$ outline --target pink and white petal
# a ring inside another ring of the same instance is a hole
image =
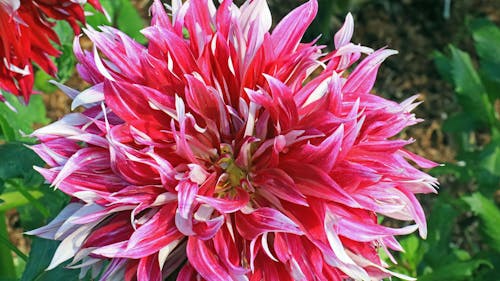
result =
[[[197,184],[187,181],[182,181],[177,185],[178,197],[178,207],[176,211],[175,218],[175,223],[179,230],[181,232],[185,235],[191,235],[195,234],[193,230],[193,217],[194,209],[197,203],[195,201],[199,188]]]
[[[248,214],[246,214],[239,212],[235,214],[236,222],[236,227],[240,235],[247,240],[254,240],[257,236],[266,232],[282,232],[302,235],[303,233],[299,226],[290,218],[279,211],[271,208],[264,207],[255,210]]]
[[[188,240],[186,251],[189,262],[192,266],[204,279],[214,281],[229,281],[234,280],[227,270],[220,262],[211,248],[210,249],[206,242],[195,237],[190,237]]]
[[[161,270],[159,266],[158,259],[158,254],[152,254],[154,255],[149,255],[144,257],[139,260],[139,262],[137,270],[137,280],[140,281],[162,281],[163,279]]]
[[[96,225],[96,223],[91,223],[86,225],[81,226],[74,231],[69,235],[61,242],[56,250],[52,259],[49,265],[46,270],[50,270],[53,269],[62,263],[66,261],[75,256],[85,239],[90,233],[90,232]]]
[[[226,214],[233,213],[240,210],[245,207],[248,203],[250,198],[248,192],[240,188],[236,188],[237,193],[234,197],[228,198],[217,198],[206,196],[197,195],[196,200],[202,203],[204,203],[216,209],[222,214]]]
[[[338,30],[334,37],[334,41],[335,49],[339,50],[338,49],[349,43],[353,35],[354,29],[354,21],[351,13],[347,13],[343,26]]]
[[[69,218],[77,211],[83,207],[84,205],[80,203],[70,203],[62,210],[60,212],[50,223],[42,227],[26,232],[24,234],[31,235],[35,235],[47,239],[55,239],[56,233],[58,229],[62,226],[65,221]]]
[[[98,103],[104,101],[105,97],[104,98],[103,83],[99,83],[81,92],[75,97],[74,98],[71,105],[71,110],[73,110],[79,106],[90,107],[94,106]]]
[[[359,95],[367,94],[372,89],[375,82],[376,77],[378,69],[380,65],[384,60],[390,56],[398,53],[397,51],[389,49],[382,49],[374,52],[361,62],[349,76],[346,83],[344,85],[342,90],[346,93],[355,93]]]
[[[96,166],[101,166],[105,167],[109,161],[109,157],[108,152],[102,149],[98,148],[88,147],[90,148],[83,148],[71,156],[65,164],[57,176],[52,182],[52,185],[57,187],[69,176],[73,173],[89,165]]]
[[[311,0],[295,9],[281,20],[274,29],[271,35],[271,39],[273,43],[274,49],[270,50],[274,53],[274,58],[279,58],[284,55],[293,54],[300,42],[306,30],[309,26],[316,15],[318,8],[318,4],[316,0]]]
[[[137,228],[137,229],[131,236],[128,241],[127,247],[120,255],[124,257],[133,258],[142,258],[160,251],[160,250],[174,241],[178,240],[183,236],[176,227],[174,220],[174,213],[175,209],[174,204],[167,204],[161,208],[145,223]]]
[[[180,271],[177,277],[177,280],[188,281],[199,281],[200,279],[200,275],[199,277],[198,273],[188,261],[185,264]]]

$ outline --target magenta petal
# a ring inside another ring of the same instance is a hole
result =
[[[419,227],[419,233],[421,237],[425,239],[427,236],[427,224],[425,219],[425,215],[422,207],[413,193],[410,192],[404,188],[399,188],[399,190],[405,194],[408,198],[411,203],[408,207],[415,221]]]
[[[334,37],[334,41],[335,47],[337,50],[343,46],[348,44],[350,41],[352,37],[354,30],[354,24],[352,15],[349,12],[347,16],[346,15],[345,21],[343,25],[335,35]]]
[[[151,255],[140,259],[139,262],[137,273],[137,280],[140,281],[161,281],[163,280],[162,273],[160,269],[158,260],[158,256],[157,254],[155,255]]]
[[[274,209],[268,208],[260,208],[248,214],[240,213],[236,213],[236,225],[239,233],[247,240],[253,240],[259,235],[266,232],[283,232],[301,235],[302,232],[296,223],[282,213]]]
[[[161,28],[157,26],[142,29],[142,33],[150,40],[150,44],[154,45],[165,53],[160,54],[167,60],[169,55],[174,64],[179,68],[182,73],[191,73],[198,70],[195,60],[191,52],[189,52],[190,48],[188,44],[180,37],[176,34],[164,28]],[[177,71],[174,68],[173,71]]]
[[[337,222],[336,228],[337,227],[340,235],[351,238],[350,239],[363,242],[376,240],[385,237],[396,235],[403,235],[411,233],[415,231],[419,227],[416,225],[411,225],[403,227],[398,229],[386,227],[380,225],[374,224],[368,224],[363,222],[341,218]]]
[[[300,192],[292,178],[282,170],[278,169],[269,169],[258,172],[254,179],[254,185],[260,190],[264,190],[271,193],[281,199],[297,204],[301,205],[308,206],[307,200],[305,195]]]
[[[116,115],[127,121],[140,120],[144,120],[152,122],[162,123],[166,121],[166,114],[162,112],[153,110],[150,105],[157,103],[166,108],[173,107],[173,100],[163,96],[162,94],[151,88],[139,87],[136,85],[120,82],[104,82],[104,88],[105,98],[107,103]],[[148,116],[143,116],[144,112]]]
[[[227,267],[230,274],[237,275],[242,275],[250,271],[239,264],[241,260],[240,256],[237,252],[236,244],[232,240],[228,231],[222,230],[217,233],[213,240],[214,244],[214,248],[221,262]]]
[[[216,198],[205,196],[201,196],[199,195],[196,197],[199,202],[207,204],[216,209],[223,214],[233,213],[241,209],[246,206],[249,201],[249,196],[247,192],[241,188],[236,188],[237,195],[231,198]]]
[[[223,225],[225,223],[225,219],[222,215],[212,219],[204,221],[198,221],[195,225],[194,223],[193,229],[199,239],[204,240],[208,240],[213,238],[217,233]]]
[[[119,254],[124,257],[133,258],[140,258],[145,257],[159,251],[162,248],[174,241],[180,239],[182,235],[175,226],[173,216],[174,210],[174,205],[170,204],[163,207],[148,221],[144,224],[138,227],[136,231],[130,236],[126,250]]]
[[[62,181],[74,172],[88,165],[93,165],[98,166],[106,162],[109,158],[107,152],[99,148],[85,148],[80,150],[71,157],[65,164],[63,168],[59,173],[52,183],[54,186],[58,186]]]
[[[203,241],[194,237],[190,237],[188,240],[187,248],[186,250],[188,259],[190,263],[203,278],[207,280],[220,281],[228,281],[233,279],[226,270],[220,263],[212,250],[205,244],[207,243]]]
[[[439,164],[432,161],[426,159],[411,152],[407,150],[401,150],[400,153],[407,158],[414,162],[419,166],[423,168],[433,168],[439,166]]]
[[[177,277],[177,280],[182,281],[195,281],[199,280],[198,276],[200,276],[198,274],[188,261],[182,268],[179,273]]]
[[[300,192],[305,195],[326,199],[353,207],[359,207],[359,204],[351,197],[347,191],[343,190],[341,186],[337,183],[325,172],[315,166],[309,164],[294,162],[287,163],[287,167],[295,182]]]
[[[175,217],[175,223],[178,228],[183,234],[188,235],[193,235],[194,233],[192,229],[193,225],[192,218],[193,212],[195,205],[195,199],[199,188],[196,184],[186,181],[182,181],[178,186],[178,206],[177,211]]]
[[[297,8],[291,12],[277,24],[271,35],[271,39],[276,46],[274,50],[275,57],[279,58],[281,55],[285,55],[295,51],[306,30],[316,15],[318,8],[317,0],[311,0]]]
[[[152,16],[151,25],[157,25],[164,28],[171,29],[172,27],[171,21],[165,10],[164,6],[160,0],[154,0],[154,1],[151,7],[151,12]]]
[[[209,87],[202,81],[198,78],[190,75],[186,75],[187,83],[189,89],[186,93],[186,101],[188,105],[193,111],[197,113],[209,122],[208,120],[214,121],[216,125],[214,129],[220,131],[221,134],[228,135],[230,130],[228,114],[223,100],[214,89]]]
[[[342,90],[348,93],[366,94],[371,90],[374,84],[376,77],[377,72],[380,65],[386,58],[392,55],[397,54],[397,51],[388,49],[381,49],[371,54],[357,66],[355,70],[350,74],[349,78],[344,86]]]
[[[341,148],[344,135],[344,127],[342,124],[338,129],[327,138],[323,140],[323,142],[317,145],[307,144],[300,148],[300,156],[303,160],[305,162],[313,164],[318,167],[320,167],[327,172],[331,171],[336,163],[337,157]]]
[[[199,188],[198,185],[188,181],[182,181],[178,186],[178,212],[180,216],[187,219],[189,215],[192,211],[194,207],[194,203],[197,192]]]

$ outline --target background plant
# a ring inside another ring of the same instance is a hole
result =
[[[447,164],[433,170],[433,174],[455,178],[455,186],[443,186],[437,199],[433,204],[429,220],[429,237],[425,242],[412,235],[401,242],[407,253],[400,255],[401,263],[397,266],[399,271],[418,276],[418,280],[496,280],[500,273],[500,209],[493,200],[500,187],[500,125],[498,111],[498,105],[500,94],[500,29],[488,20],[480,19],[469,22],[469,26],[476,52],[470,55],[451,44],[445,52],[434,52],[436,66],[443,78],[454,86],[456,102],[460,105],[461,111],[451,114],[443,124],[443,130],[450,135],[456,149],[456,162]],[[479,66],[474,65],[477,59]]]

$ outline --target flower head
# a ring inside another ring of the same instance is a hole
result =
[[[23,98],[27,103],[31,94],[34,81],[34,73],[32,63],[36,63],[44,71],[53,76],[57,73],[57,69],[51,58],[61,54],[50,42],[60,43],[57,35],[53,29],[55,24],[54,20],[65,20],[70,24],[75,33],[79,33],[79,27],[77,22],[85,22],[85,17],[81,4],[87,1],[65,0],[61,1],[47,0],[0,0],[0,88]],[[102,10],[98,0],[88,0],[90,4],[98,9]],[[0,102],[5,100],[0,93]]]
[[[335,36],[335,51],[328,53],[314,43],[301,43],[301,38],[317,12],[317,2],[312,0],[293,10],[271,31],[271,15],[265,0],[246,1],[240,8],[227,0],[217,7],[209,0],[172,1],[170,17],[159,0],[152,5],[152,25],[142,31],[150,41],[146,48],[112,27],[84,30],[95,45],[94,52],[81,51],[77,39],[75,46],[79,73],[92,87],[80,93],[62,86],[74,98],[73,107],[82,106],[88,108],[82,113],[74,113],[33,133],[42,142],[32,147],[51,167],[38,169],[50,183],[75,199],[50,224],[30,233],[62,241],[49,268],[73,258],[71,266],[82,267],[82,275],[91,267],[104,267],[101,280],[161,280],[180,269],[177,280],[338,280],[349,278],[364,280],[380,279],[392,275],[378,255],[378,249],[402,250],[394,236],[407,234],[419,229],[421,236],[426,237],[425,216],[414,194],[435,192],[436,180],[415,167],[431,168],[436,164],[410,153],[404,147],[413,141],[393,138],[403,129],[420,121],[410,112],[416,105],[413,97],[399,104],[371,94],[379,65],[396,51],[387,49],[374,50],[350,43],[354,27],[351,14]],[[378,215],[415,223],[399,228],[389,228],[378,223]],[[319,68],[321,73],[312,78],[311,73]]]

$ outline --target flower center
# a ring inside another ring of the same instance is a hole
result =
[[[241,187],[247,190],[246,185],[247,172],[236,164],[232,148],[231,146],[226,144],[221,144],[221,156],[215,165],[221,170],[222,170],[222,174],[217,184],[215,192],[222,196],[227,193],[233,193],[235,187]]]

